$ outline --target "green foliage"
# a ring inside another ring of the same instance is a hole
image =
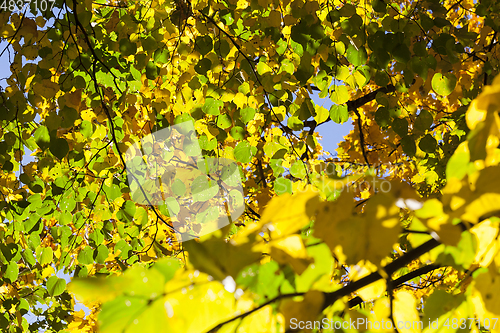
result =
[[[297,332],[292,320],[346,322],[355,318],[375,322],[424,321],[423,331],[499,331],[487,324],[500,315],[499,240],[499,91],[498,3],[494,1],[297,1],[158,1],[154,2],[54,1],[51,11],[32,1],[25,12],[9,1],[0,6],[0,39],[10,72],[0,93],[0,216],[0,332],[50,331],[123,332]],[[326,155],[318,139],[317,128],[331,121],[342,124],[352,119],[355,129],[341,141],[334,157]],[[75,312],[75,296],[84,303],[91,313]],[[312,98],[315,93],[332,103],[324,107]],[[438,320],[442,327],[434,329],[427,319]],[[170,133],[164,139],[153,133]]]

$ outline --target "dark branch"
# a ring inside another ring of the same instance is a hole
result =
[[[380,273],[375,272],[357,281],[353,282],[334,292],[324,293],[325,298],[322,308],[323,310],[342,297],[347,296],[366,286],[383,278]],[[433,238],[416,248],[409,251],[383,268],[389,277],[396,271],[422,255],[442,244],[437,240]],[[211,333],[215,332],[227,324],[234,321],[247,316],[270,304],[286,298],[290,298],[305,295],[305,293],[293,293],[291,294],[282,294],[266,302],[251,310],[229,319],[219,324],[206,332]],[[437,265],[427,265],[390,282],[393,288],[418,276],[439,268]],[[357,301],[353,299],[352,304]]]

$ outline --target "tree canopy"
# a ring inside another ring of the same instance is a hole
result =
[[[500,3],[496,1],[448,0],[405,1],[297,0],[84,0],[34,0],[27,2],[0,0],[1,53],[8,56],[11,74],[0,94],[0,217],[0,331],[5,332],[256,332],[500,332],[500,256],[500,149],[500,94],[499,57]],[[355,127],[332,156],[322,150],[317,130],[329,122],[343,123],[351,119]],[[334,103],[330,110],[313,102],[313,93]],[[89,312],[75,309],[76,299],[84,303]]]

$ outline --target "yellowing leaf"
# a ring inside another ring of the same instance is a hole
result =
[[[493,108],[499,108],[498,100],[500,95],[500,76],[496,76],[491,85],[486,85],[481,92],[477,98],[477,102],[474,106],[481,110],[489,110],[490,106]]]
[[[253,233],[260,232],[263,228],[269,231],[272,239],[275,239],[289,235],[296,232],[305,226],[310,222],[310,217],[313,215],[319,201],[318,194],[309,185],[305,190],[299,193],[292,195],[288,193],[275,197],[268,203],[258,223],[249,225],[246,229],[240,231],[234,239],[236,243],[241,241]]]
[[[466,119],[467,125],[471,130],[475,129],[476,125],[486,119],[487,111],[482,109],[478,109],[478,100],[473,100],[470,105],[468,110],[466,113]]]
[[[82,89],[79,89],[77,90],[67,94],[64,96],[66,100],[66,105],[73,108],[78,110],[82,101]]]
[[[39,95],[45,98],[46,99],[50,99],[54,97],[59,90],[59,85],[47,79],[39,83],[34,84],[33,89],[34,92]]]
[[[230,317],[234,312],[234,296],[223,288],[225,287],[220,282],[214,281],[206,283],[194,285],[184,292],[180,291],[168,293],[162,301],[165,312],[164,313],[170,327],[169,332],[180,332],[193,333],[206,332],[219,323]]]
[[[464,295],[453,295],[443,290],[435,290],[427,299],[424,305],[424,317],[420,319],[426,327],[423,332],[426,333],[451,332],[456,332],[458,327],[459,326],[463,325],[464,319],[471,316]],[[458,322],[458,326],[452,324]],[[470,321],[466,324],[471,325]]]
[[[363,215],[352,215],[352,200],[348,199],[353,196],[344,192],[335,203],[320,207],[318,217],[315,226],[315,237],[323,239],[339,258],[345,258],[346,264],[355,264],[362,260],[368,260],[372,263],[378,265],[390,252],[394,243],[398,240],[398,236],[401,229],[399,222],[399,209],[395,204],[395,199],[388,194],[380,193],[370,198]]]
[[[400,321],[404,324],[397,327],[400,333],[417,333],[422,331],[423,325],[421,323],[419,315],[416,307],[417,303],[415,297],[410,292],[404,291],[398,291],[394,296],[393,310],[394,320],[397,326]]]
[[[383,295],[386,290],[386,284],[385,280],[381,279],[358,290],[357,289],[357,294],[365,301],[369,301],[377,299]],[[376,271],[377,267],[369,262],[363,265],[359,264],[357,265],[362,267],[358,270],[354,269],[350,270],[349,275],[351,281],[359,280],[375,271]]]
[[[487,316],[490,314],[497,318],[500,314],[500,295],[497,290],[500,290],[500,276],[497,272],[493,271],[495,269],[493,265],[490,269],[490,272],[483,273],[476,278],[474,284],[474,289],[478,291],[481,296],[480,300],[481,302],[481,306],[484,306],[485,316]]]
[[[280,310],[283,314],[285,318],[285,323],[289,329],[291,322],[292,317],[298,321],[296,322],[314,321],[321,311],[324,300],[324,296],[322,292],[313,290],[309,290],[304,296],[302,301],[287,300],[282,303]]]
[[[76,296],[79,300],[87,303],[90,302],[105,302],[111,300],[118,295],[123,292],[124,288],[128,285],[127,279],[123,277],[117,277],[113,279],[96,278],[88,279],[75,279],[68,285],[67,289]]]
[[[262,254],[252,251],[253,244],[249,243],[245,243],[237,245],[233,242],[227,242],[221,238],[212,237],[201,242],[194,240],[189,241],[184,243],[185,248],[189,254],[189,260],[196,268],[209,274],[217,279],[222,280],[229,275],[235,278],[240,270],[244,267],[252,263],[258,262]]]
[[[329,110],[328,110],[322,106],[315,105],[315,110],[316,114],[314,117],[315,121],[319,124],[326,121],[328,119],[329,115]]]
[[[349,99],[349,93],[347,87],[344,85],[339,85],[334,87],[334,88],[331,92],[330,97],[333,103],[338,104],[342,104],[346,103]]]
[[[364,328],[366,327],[370,329],[370,331],[377,332],[384,332],[391,333],[395,331],[392,328],[392,322],[390,322],[390,303],[387,297],[379,298],[375,301],[372,313],[373,313],[373,316],[368,318],[366,323],[359,326]]]
[[[234,97],[233,101],[240,109],[245,107],[244,106],[246,105],[247,101],[247,97],[240,92],[238,92]]]
[[[477,263],[481,266],[486,267],[491,263],[494,257],[497,253],[499,249],[499,245],[496,239],[498,235],[499,229],[498,223],[494,223],[489,219],[488,219],[474,226],[469,231],[476,236],[477,240],[477,251],[474,260]]]
[[[308,259],[307,251],[300,235],[292,235],[282,239],[268,243],[271,247],[271,257],[279,263],[282,264],[290,264],[291,266],[298,275],[302,274],[307,268],[312,261]]]
[[[238,328],[237,333],[243,333],[250,332],[255,333],[265,333],[272,332],[277,326],[279,322],[280,326],[284,325],[283,315],[282,317],[279,313],[277,317],[273,312],[273,307],[269,305],[262,308],[248,316],[244,318],[242,323],[236,322],[235,328]],[[231,327],[227,327],[227,330],[224,330],[225,326],[221,331],[226,333],[235,332]]]

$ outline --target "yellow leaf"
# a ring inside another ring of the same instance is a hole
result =
[[[187,290],[183,292],[180,289],[175,292],[168,292],[163,301],[164,308],[168,323],[170,327],[163,330],[165,332],[178,332],[193,333],[206,332],[219,323],[229,318],[234,312],[234,306],[235,300],[231,293],[225,290],[223,285],[218,280],[206,283],[198,284],[194,284]]]
[[[238,92],[234,97],[233,101],[237,106],[237,107],[241,109],[242,107],[243,109],[247,102],[247,97],[243,94],[240,92]]]
[[[469,231],[476,236],[477,240],[477,249],[476,255],[474,261],[481,266],[486,267],[491,263],[494,257],[497,253],[499,248],[496,240],[499,230],[498,223],[494,223],[489,219],[474,226]]]
[[[367,319],[367,322],[358,326],[358,329],[363,328],[369,329],[372,332],[385,332],[390,333],[394,332],[392,323],[389,318],[390,314],[390,303],[388,297],[376,299],[372,312],[373,316]]]
[[[357,290],[357,294],[365,301],[369,301],[380,298],[386,290],[386,284],[385,280],[381,279],[362,288]],[[349,275],[351,281],[358,280],[368,275],[377,270],[377,267],[371,263],[367,262],[366,264],[357,264],[362,267],[359,270],[353,269],[350,270]]]
[[[337,201],[320,208],[316,223],[314,236],[323,239],[341,260],[345,259],[346,264],[355,264],[362,260],[367,260],[376,265],[391,252],[393,244],[397,241],[401,228],[399,221],[399,209],[395,204],[395,198],[385,193],[380,193],[371,197],[367,204],[364,215],[351,215],[353,206],[352,195],[344,191]]]
[[[309,290],[304,296],[302,301],[287,300],[282,303],[280,307],[280,312],[284,315],[287,328],[290,328],[290,325],[294,323],[293,319],[299,322],[314,321],[322,310],[322,306],[324,301],[324,296],[322,292],[314,290]]]
[[[268,305],[246,317],[241,323],[236,322],[238,328],[237,332],[240,333],[252,332],[253,333],[263,333],[274,332],[277,325],[278,318],[273,314],[273,310],[272,306]],[[226,332],[234,332],[229,330]],[[285,324],[282,321],[281,325]]]
[[[222,238],[212,237],[201,242],[193,240],[184,243],[185,248],[189,254],[189,260],[195,267],[211,275],[217,279],[222,280],[229,275],[236,278],[239,271],[244,267],[250,264],[257,262],[262,254],[252,251],[252,243],[246,243],[235,245],[233,241],[227,242]]]
[[[91,139],[94,139],[92,140],[98,139],[103,140],[106,135],[107,131],[107,127],[103,125],[99,125],[101,126],[96,126],[96,129],[94,133],[92,134]]]
[[[300,275],[306,270],[309,265],[312,261],[308,257],[307,251],[300,235],[295,234],[280,240],[270,242],[271,250],[270,254],[272,258],[281,264],[285,264],[289,263],[296,273]]]
[[[260,104],[257,98],[253,96],[249,96],[251,97],[248,97],[248,106],[253,108],[256,109],[258,108]]]
[[[416,308],[416,300],[414,296],[409,292],[405,291],[400,291],[395,294],[395,298],[393,306],[394,310],[394,319],[400,333],[414,333],[421,332],[423,324],[421,323],[418,311]],[[404,325],[397,325],[401,322]],[[404,324],[408,324],[405,327]],[[412,328],[406,328],[410,326]]]
[[[475,223],[482,217],[496,212],[500,210],[500,193],[484,193],[477,198],[468,205],[465,210],[465,214],[461,215],[463,219],[470,222]]]
[[[485,120],[486,119],[487,111],[482,109],[478,109],[478,100],[473,100],[467,112],[466,113],[466,122],[468,127],[472,130],[477,126],[477,124]]]
[[[480,304],[475,304],[475,306],[484,309],[483,315],[483,319],[486,317],[494,317],[498,318],[500,314],[500,295],[497,290],[500,290],[500,276],[496,272],[494,266],[490,266],[490,271],[482,274],[478,276],[475,280],[474,285],[474,290],[477,290],[480,294],[480,299],[475,301],[480,301]],[[478,316],[480,313],[478,310]]]
[[[91,121],[96,118],[96,117],[95,113],[91,110],[83,110],[82,112],[81,110],[80,117],[84,120]]]
[[[318,124],[323,122],[327,120],[329,116],[329,111],[325,108],[323,106],[315,105],[315,110],[316,114],[314,117],[315,120]]]
[[[247,228],[240,231],[234,238],[234,242],[241,242],[251,234],[257,233],[264,229],[270,232],[271,239],[277,239],[294,233],[301,229],[310,222],[310,218],[313,214],[319,202],[318,194],[310,185],[305,190],[299,193],[292,195],[288,193],[275,197],[269,202],[261,217],[260,221],[254,224],[250,224]]]

